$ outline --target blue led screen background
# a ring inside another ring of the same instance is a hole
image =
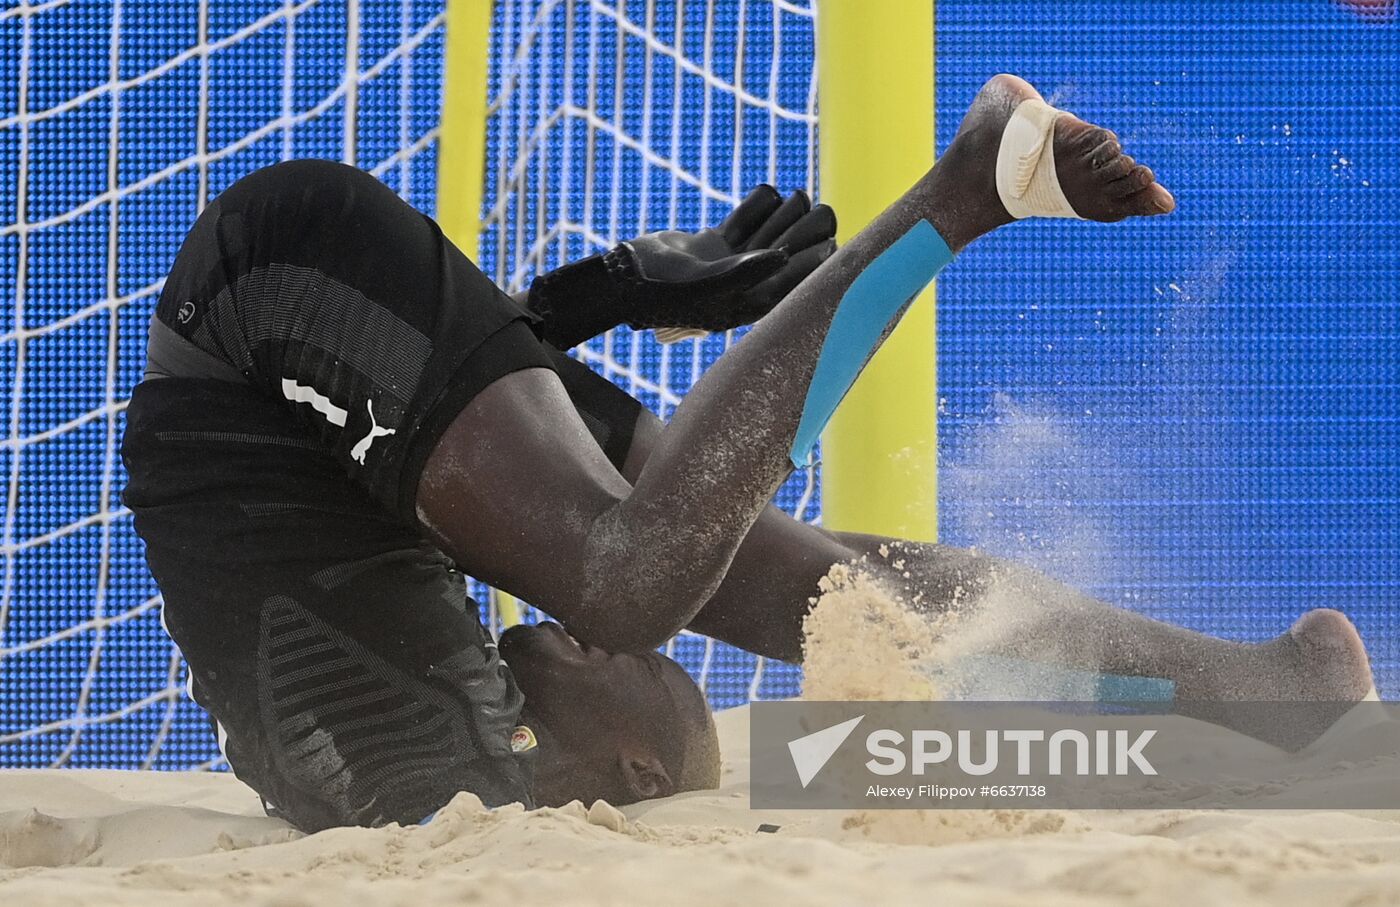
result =
[[[1180,199],[1173,219],[1108,227],[1073,223],[1021,224],[970,249],[939,284],[940,516],[944,540],[1024,558],[1113,602],[1233,639],[1266,639],[1310,606],[1340,607],[1356,620],[1372,652],[1383,695],[1400,689],[1400,452],[1400,236],[1396,223],[1400,165],[1392,151],[1400,77],[1397,24],[1321,0],[1114,3],[944,0],[938,4],[938,145],[946,145],[977,86],[994,71],[1019,71],[1068,109],[1111,125]],[[244,173],[288,156],[348,159],[376,173],[423,210],[433,210],[443,45],[442,2],[359,0],[358,51],[347,66],[346,2],[165,2],[58,2],[0,6],[0,295],[0,376],[7,406],[0,469],[7,482],[0,648],[0,766],[217,767],[218,753],[201,712],[182,696],[183,670],[159,624],[157,593],[119,500],[122,406],[141,370],[146,324],[163,276],[200,204]],[[517,288],[535,272],[641,230],[712,222],[753,182],[820,189],[813,156],[814,30],[807,3],[726,0],[605,3],[499,0],[493,30],[482,269]],[[666,347],[624,328],[582,350],[582,358],[664,414],[732,337]],[[674,649],[719,707],[795,691],[798,672],[687,636]],[[821,516],[815,473],[798,473],[778,501],[807,520]]]
[[[1309,607],[1340,608],[1356,622],[1370,650],[1382,695],[1400,694],[1400,198],[1400,158],[1393,152],[1400,115],[1400,29],[1392,15],[1364,16],[1340,4],[1291,0],[1144,0],[1114,3],[944,0],[938,4],[938,129],[941,148],[956,131],[960,113],[992,68],[1023,74],[1062,107],[1117,130],[1131,155],[1151,166],[1180,203],[1171,218],[1113,225],[1048,222],[1018,225],[972,247],[939,284],[940,512],[942,540],[1024,558],[1114,601],[1198,630],[1251,641],[1275,636]]]

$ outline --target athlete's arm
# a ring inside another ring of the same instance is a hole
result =
[[[655,328],[664,340],[734,328],[758,321],[835,251],[836,215],[827,205],[812,206],[805,192],[795,192],[785,200],[769,185],[758,186],[719,226],[695,232],[669,231],[647,234],[622,243],[606,253],[572,263],[535,279],[524,304],[543,320],[538,330],[544,340],[564,350],[624,323],[634,328]]]

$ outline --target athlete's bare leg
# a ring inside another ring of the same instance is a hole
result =
[[[709,371],[684,400],[633,484],[620,475],[593,442],[553,372],[522,370],[497,381],[472,400],[439,441],[423,473],[416,500],[423,523],[465,570],[536,603],[563,621],[573,634],[609,650],[638,651],[658,645],[690,622],[720,586],[743,540],[793,466],[790,456],[817,362],[838,307],[857,276],[922,221],[928,221],[954,252],[1010,219],[995,190],[997,143],[1013,108],[1035,92],[1018,78],[998,77],[981,92],[956,140],[936,167],[797,288]],[[1174,203],[1148,171],[1125,158],[1112,135],[1072,117],[1061,117],[1053,131],[1060,185],[1076,212],[1097,220],[1166,213]]]
[[[766,656],[794,662],[801,657],[802,625],[821,578],[837,563],[853,564],[907,604],[932,615],[956,611],[977,628],[979,600],[994,585],[999,603],[994,633],[981,634],[980,653],[1015,657],[1104,673],[1172,680],[1178,700],[1295,700],[1352,701],[1364,697],[1373,686],[1368,660],[1356,629],[1338,612],[1318,609],[1303,616],[1290,631],[1261,645],[1224,641],[1105,604],[1028,567],[969,550],[860,534],[834,532],[798,521],[771,505],[762,513],[742,543],[722,584],[688,628]],[[623,471],[625,477],[636,477],[662,433],[663,423],[649,412],[642,412]]]

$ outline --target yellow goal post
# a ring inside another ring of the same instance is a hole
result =
[[[819,119],[819,168],[822,199],[838,210],[843,240],[856,233],[930,166],[934,158],[935,46],[934,0],[817,0],[817,35]],[[937,533],[936,443],[935,292],[932,287],[918,299],[849,394],[822,438],[821,454],[822,521],[828,528],[934,541]],[[448,0],[444,88],[438,166],[438,219],[446,234],[473,259],[477,257],[484,183],[488,72],[493,0]],[[504,624],[519,622],[519,607],[512,597],[494,591],[494,604]]]

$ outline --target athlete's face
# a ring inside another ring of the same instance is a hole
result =
[[[526,723],[532,723],[542,742],[535,775],[535,796],[540,805],[556,805],[575,799],[601,798],[617,804],[666,795],[696,786],[697,760],[717,759],[717,751],[712,753],[713,725],[702,693],[679,664],[658,653],[614,654],[573,640],[559,624],[548,622],[537,625],[512,627],[501,636],[500,651],[525,696]]]

